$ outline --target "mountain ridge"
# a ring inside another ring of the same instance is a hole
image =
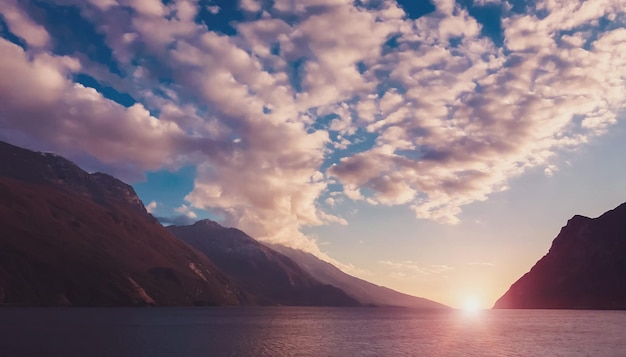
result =
[[[239,289],[203,255],[171,235],[145,209],[132,187],[106,174],[89,174],[70,161],[57,155],[35,152],[0,141],[0,305],[71,306],[126,306],[149,305],[185,306],[202,305],[234,305],[251,301],[251,297]]]
[[[11,165],[0,166],[0,177],[10,177],[22,182],[46,184],[68,191],[91,197],[94,201],[105,204],[109,204],[115,202],[128,204],[140,213],[147,213],[146,209],[134,190],[133,187],[105,173],[98,172],[90,174],[71,161],[59,155],[45,152],[37,152],[19,147],[0,141],[0,162],[11,163]]]
[[[239,229],[223,227],[216,222],[209,220],[201,220],[191,225],[183,226],[170,226],[166,227],[171,233],[203,253],[223,271],[235,279],[238,284],[258,298],[259,303],[266,305],[300,305],[323,306],[356,306],[360,304],[337,287],[319,282],[296,263],[286,256],[257,241]]]
[[[312,254],[301,250],[287,247],[280,245],[269,245],[274,249],[286,255],[299,264],[314,277],[323,283],[329,284],[340,288],[363,304],[372,306],[403,307],[422,309],[449,309],[449,307],[443,304],[431,300],[402,293],[386,287],[377,285],[362,279],[347,274],[331,264],[316,257]]]

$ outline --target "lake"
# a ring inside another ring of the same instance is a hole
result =
[[[460,311],[421,311],[397,308],[327,308],[299,307],[221,308],[0,308],[0,357],[145,356],[201,356],[205,357],[236,356],[541,356],[626,356],[626,311],[516,310],[488,310],[471,313]]]

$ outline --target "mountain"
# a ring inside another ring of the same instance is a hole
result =
[[[404,294],[388,288],[376,285],[366,281],[349,275],[343,272],[331,264],[321,260],[309,253],[299,250],[277,245],[270,246],[277,251],[291,258],[301,266],[315,278],[323,283],[332,285],[340,288],[361,303],[365,305],[406,307],[424,309],[445,309],[449,307],[442,304],[426,299]]]
[[[359,305],[357,301],[338,288],[327,284],[322,284],[289,258],[265,246],[243,232],[234,228],[226,228],[210,220],[203,220],[189,226],[170,226],[166,228],[176,236],[203,253],[223,271],[233,278],[237,283],[256,298],[260,304],[271,305],[355,306]]]
[[[496,303],[494,308],[582,309],[626,309],[626,203],[594,219],[578,215],[570,219],[554,240],[548,253],[535,264],[530,271],[513,284],[510,288]]]
[[[242,292],[203,255],[174,237],[149,214],[131,187],[113,177],[101,173],[89,174],[71,162],[57,155],[30,151],[0,141],[0,304],[17,305],[123,306],[142,305],[205,305],[238,304],[250,298]]]

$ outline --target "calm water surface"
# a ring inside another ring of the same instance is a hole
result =
[[[437,356],[626,356],[626,312],[608,311],[514,310],[483,311],[473,315],[459,311],[427,312],[405,309],[369,308],[320,308],[269,307],[261,308],[86,308],[65,309],[0,308],[0,357],[97,356],[274,356]]]

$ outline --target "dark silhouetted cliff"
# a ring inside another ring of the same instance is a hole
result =
[[[553,242],[549,252],[534,265],[532,269],[511,286],[509,290],[496,302],[494,308],[590,309],[626,309],[626,203],[594,219],[575,215],[560,232]]]
[[[0,142],[0,305],[65,305],[76,306],[165,305],[203,305],[238,304],[247,297],[203,255],[174,237],[149,214],[131,187],[106,174],[89,174],[61,156],[34,152]]]

